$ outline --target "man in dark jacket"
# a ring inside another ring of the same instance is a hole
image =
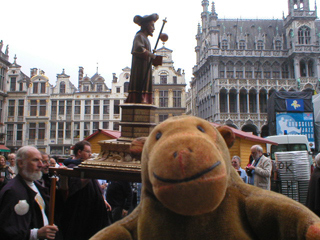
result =
[[[111,181],[108,185],[107,189],[106,198],[109,204],[111,205],[112,209],[112,214],[113,222],[117,221],[121,219],[126,216],[127,216],[129,210],[132,204],[132,189],[130,183],[126,181]]]
[[[108,225],[107,210],[108,205],[104,198],[99,184],[96,179],[82,179],[74,177],[70,177],[68,184],[68,197],[66,201],[64,210],[61,219],[61,230],[63,234],[64,240],[71,240],[75,239],[80,240],[87,240],[97,232]],[[90,158],[91,154],[91,146],[89,142],[85,141],[80,141],[74,145],[74,158],[70,158],[64,161],[64,164],[69,168],[77,167],[81,162]]]
[[[0,192],[0,239],[20,240],[51,239],[55,239],[55,235],[58,230],[57,226],[53,225],[48,225],[48,203],[49,198],[45,189],[35,181],[41,178],[42,158],[40,152],[35,148],[31,146],[24,146],[18,150],[16,157],[18,171],[18,175],[7,184]]]

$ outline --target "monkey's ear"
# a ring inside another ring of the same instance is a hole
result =
[[[130,147],[130,152],[133,154],[138,155],[142,153],[142,151],[144,144],[147,139],[147,137],[141,137],[134,139],[131,144]]]
[[[229,149],[230,148],[233,146],[235,140],[235,136],[233,132],[229,127],[224,126],[221,126],[217,127],[217,129],[225,140],[226,143]]]

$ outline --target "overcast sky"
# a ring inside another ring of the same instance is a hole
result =
[[[63,68],[77,87],[79,66],[84,67],[84,73],[91,77],[97,70],[105,78],[107,85],[111,88],[112,73],[120,74],[123,68],[131,66],[131,49],[134,35],[139,30],[139,26],[133,23],[133,16],[138,15],[147,15],[153,13],[158,13],[160,17],[155,26],[156,30],[150,41],[153,49],[162,24],[162,19],[167,18],[167,22],[163,31],[170,37],[165,46],[173,51],[173,59],[175,68],[185,69],[187,84],[192,78],[192,68],[196,63],[195,51],[197,26],[201,19],[202,8],[201,4],[202,0],[163,0],[159,1],[147,0],[53,0],[8,0],[1,2],[0,26],[0,39],[4,42],[3,53],[7,44],[9,46],[10,62],[13,62],[14,55],[17,54],[17,63],[22,66],[23,72],[29,76],[31,67],[43,70],[50,80],[51,84],[55,85],[56,75],[61,73]],[[215,7],[219,18],[266,19],[282,19],[283,13],[287,16],[288,8],[288,0],[215,0]],[[314,11],[314,0],[310,0],[310,8]],[[157,48],[163,46],[160,41]],[[211,11],[211,0],[209,10]]]

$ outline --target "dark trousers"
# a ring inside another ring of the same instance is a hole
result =
[[[113,223],[121,219],[122,219],[122,212],[123,208],[121,207],[112,207],[112,223]]]

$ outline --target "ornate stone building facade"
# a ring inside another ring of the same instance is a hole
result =
[[[190,113],[210,121],[228,125],[257,135],[268,136],[267,117],[267,101],[273,91],[301,91],[307,88],[316,89],[320,73],[320,60],[319,35],[320,23],[317,19],[316,8],[310,11],[309,0],[288,0],[289,15],[281,20],[277,19],[219,19],[213,2],[210,12],[208,0],[202,0],[203,11],[201,17],[202,23],[198,25],[196,52],[196,65],[193,70],[194,77],[191,82],[190,101],[191,108]]]
[[[5,114],[4,110],[5,106],[5,102],[7,94],[7,88],[6,90],[7,85],[8,77],[7,78],[9,66],[12,64],[9,61],[9,46],[7,45],[3,53],[3,48],[3,42],[1,39],[0,44],[0,144],[4,144],[5,142],[5,123],[4,125],[5,118],[4,120]]]
[[[31,69],[30,78],[23,74],[20,69],[21,67],[15,63],[10,66],[8,72],[9,85],[7,87],[7,94],[5,109],[6,146],[14,152],[23,145],[32,145],[43,151],[47,152],[53,155],[69,155],[71,146],[88,136],[99,129],[119,129],[120,114],[113,111],[120,106],[121,98],[117,98],[106,85],[104,79],[98,72],[91,77],[83,76],[83,68],[79,67],[79,88],[75,87],[70,80],[70,76],[66,74],[64,70],[61,74],[57,74],[56,86],[52,86],[44,72],[35,68]],[[118,106],[115,106],[118,100]]]
[[[175,69],[174,64],[172,56],[173,51],[163,46],[163,48],[157,49],[156,54],[163,56],[163,64],[154,68],[153,73],[153,100],[154,104],[158,107],[155,112],[156,116],[155,117],[156,124],[165,120],[169,117],[185,114],[186,110],[186,94],[185,90],[186,86],[184,69],[183,71],[181,68]]]
[[[84,75],[84,67],[79,67],[78,86],[76,88],[64,70],[58,75],[54,87],[50,84],[45,72],[36,68],[31,69],[30,77],[24,74],[15,59],[13,65],[8,61],[9,57],[7,52],[0,55],[0,82],[0,116],[4,118],[0,123],[0,145],[1,143],[1,128],[3,128],[2,136],[6,135],[6,139],[3,143],[14,152],[23,145],[32,145],[43,151],[53,155],[69,155],[71,146],[100,129],[120,130],[121,112],[121,107],[127,96],[130,73],[130,67],[123,68],[119,78],[113,73],[111,89],[106,86],[105,79],[97,72],[91,77]],[[159,107],[155,114],[157,122],[164,120],[168,117],[183,114],[185,110],[185,80],[183,71],[173,69],[172,50],[162,47],[156,53],[164,56],[163,66],[156,67],[153,71],[154,93],[154,103]],[[4,110],[2,114],[2,105]]]

